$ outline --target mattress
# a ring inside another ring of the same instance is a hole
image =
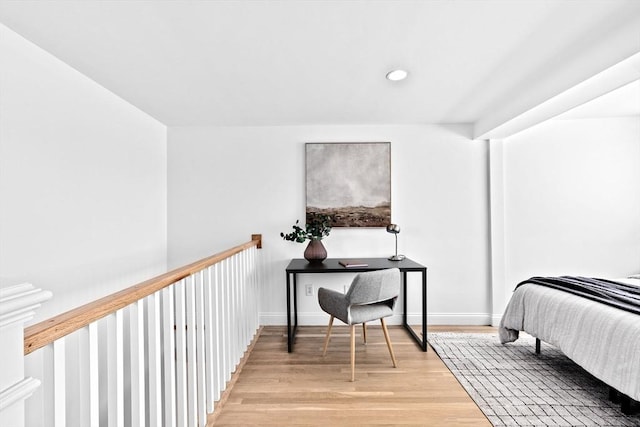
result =
[[[635,400],[640,401],[640,316],[638,315],[558,290],[532,284],[524,284],[514,292],[500,323],[499,334],[502,343],[516,341],[519,331],[524,331],[558,348],[576,363],[599,379]],[[640,278],[624,278],[615,280],[640,287]]]

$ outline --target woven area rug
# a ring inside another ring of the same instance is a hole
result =
[[[541,355],[535,355],[535,338],[523,333],[516,342],[504,345],[500,344],[497,334],[475,333],[430,333],[427,338],[430,344],[494,426],[640,426],[640,414],[625,416],[618,405],[608,401],[608,387],[585,371],[552,346],[542,343]]]

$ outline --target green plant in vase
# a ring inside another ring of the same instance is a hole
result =
[[[280,235],[284,240],[303,243],[309,239],[309,243],[304,253],[304,257],[310,262],[321,262],[327,257],[327,253],[322,241],[323,238],[328,236],[332,228],[332,221],[331,216],[323,214],[311,214],[307,217],[307,221],[305,228],[299,227],[299,220],[292,226],[293,230],[289,233],[285,233],[281,232]]]

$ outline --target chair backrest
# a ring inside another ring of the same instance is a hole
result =
[[[398,296],[400,292],[400,272],[398,268],[397,268],[360,273],[354,278],[346,295],[349,305],[357,304],[358,305],[370,304],[385,301],[392,300],[392,304],[395,304],[395,300]]]

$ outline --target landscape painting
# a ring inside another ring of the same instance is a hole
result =
[[[307,222],[313,214],[328,214],[333,218],[333,227],[386,227],[391,221],[391,193],[390,142],[366,143],[306,143],[306,208]]]

